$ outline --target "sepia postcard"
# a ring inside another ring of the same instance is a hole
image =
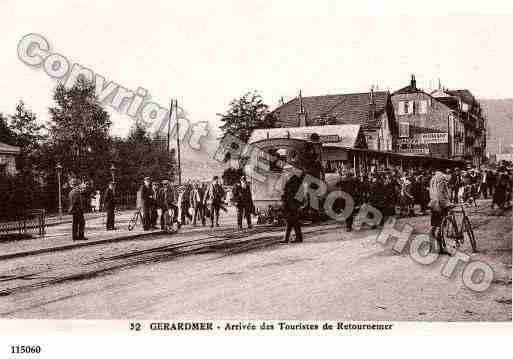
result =
[[[432,350],[450,347],[450,355],[477,355],[487,347],[484,337],[508,344],[512,331],[513,55],[510,44],[513,31],[513,9],[508,2],[234,1],[1,1],[3,53],[0,110],[0,358],[127,357],[171,355],[214,355],[214,346],[232,349],[238,355],[321,356],[334,354],[317,339],[347,337],[355,340],[357,354],[364,348],[379,356],[388,338],[434,332],[443,338],[429,341]],[[463,349],[451,346],[451,335],[464,338]],[[273,345],[255,345],[254,337],[267,337]],[[417,353],[425,337],[407,345]],[[153,339],[160,339],[162,347],[150,345]]]

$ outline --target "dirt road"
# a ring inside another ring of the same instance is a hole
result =
[[[459,266],[451,278],[442,277],[441,270],[449,258],[443,255],[434,263],[427,266],[416,263],[406,252],[399,254],[390,249],[393,241],[385,247],[376,241],[377,230],[364,229],[347,234],[341,225],[334,223],[306,227],[305,243],[284,245],[278,243],[283,233],[282,228],[262,227],[242,232],[235,231],[231,222],[218,229],[184,227],[184,232],[173,236],[161,235],[139,240],[101,245],[4,261],[0,262],[0,314],[2,318],[145,319],[254,319],[383,320],[461,321],[511,321],[511,216],[491,216],[491,211],[483,206],[472,213],[471,218],[478,241],[479,251],[470,258],[488,263],[494,269],[494,279],[490,288],[482,293],[467,289],[461,279],[463,266]],[[418,232],[428,232],[429,217],[415,217],[399,221],[413,225]]]

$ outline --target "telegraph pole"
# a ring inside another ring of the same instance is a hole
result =
[[[177,148],[177,154],[178,174],[178,184],[181,185],[181,160],[180,141],[179,122],[177,110],[178,108],[177,100],[175,100],[175,104],[174,108],[176,112],[176,126],[177,132],[176,130]]]
[[[171,149],[170,146],[170,142],[171,128],[171,124],[173,109],[173,100],[171,100],[170,107],[169,117],[168,120],[167,139],[167,150],[169,154]]]

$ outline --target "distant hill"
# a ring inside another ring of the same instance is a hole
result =
[[[218,141],[213,136],[209,136],[209,138],[202,141],[202,146],[201,150],[196,150],[186,145],[181,146],[181,157],[182,179],[187,180],[187,179],[200,180],[211,180],[214,175],[221,176],[227,166],[226,164],[214,160],[213,157],[217,149]]]
[[[502,138],[503,152],[513,152],[513,148],[509,146],[513,143],[513,99],[479,99],[485,112],[486,116],[488,120],[487,151],[493,154],[499,152],[499,138]]]

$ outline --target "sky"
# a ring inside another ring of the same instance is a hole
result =
[[[392,91],[408,84],[411,74],[415,74],[418,86],[427,90],[436,87],[440,77],[443,86],[450,88],[468,88],[479,98],[513,98],[511,35],[513,31],[513,6],[510,1],[435,1],[423,2],[312,1],[301,3],[297,1],[147,1],[52,1],[38,2],[3,0],[0,7],[3,29],[0,42],[3,46],[0,89],[0,113],[13,113],[16,103],[22,98],[44,123],[49,117],[48,108],[53,104],[52,91],[58,81],[48,76],[42,68],[25,65],[17,56],[18,43],[27,33],[39,34],[49,41],[51,52],[60,54],[72,64],[79,64],[115,83],[134,91],[139,87],[147,89],[152,101],[166,107],[172,98],[177,98],[192,122],[209,121],[213,127],[219,126],[217,113],[225,112],[230,101],[251,90],[258,90],[271,108],[277,107],[281,97],[287,100],[296,96],[301,88],[304,96],[369,91],[372,85]],[[125,113],[108,108],[114,123],[113,134],[125,135],[134,121]]]

